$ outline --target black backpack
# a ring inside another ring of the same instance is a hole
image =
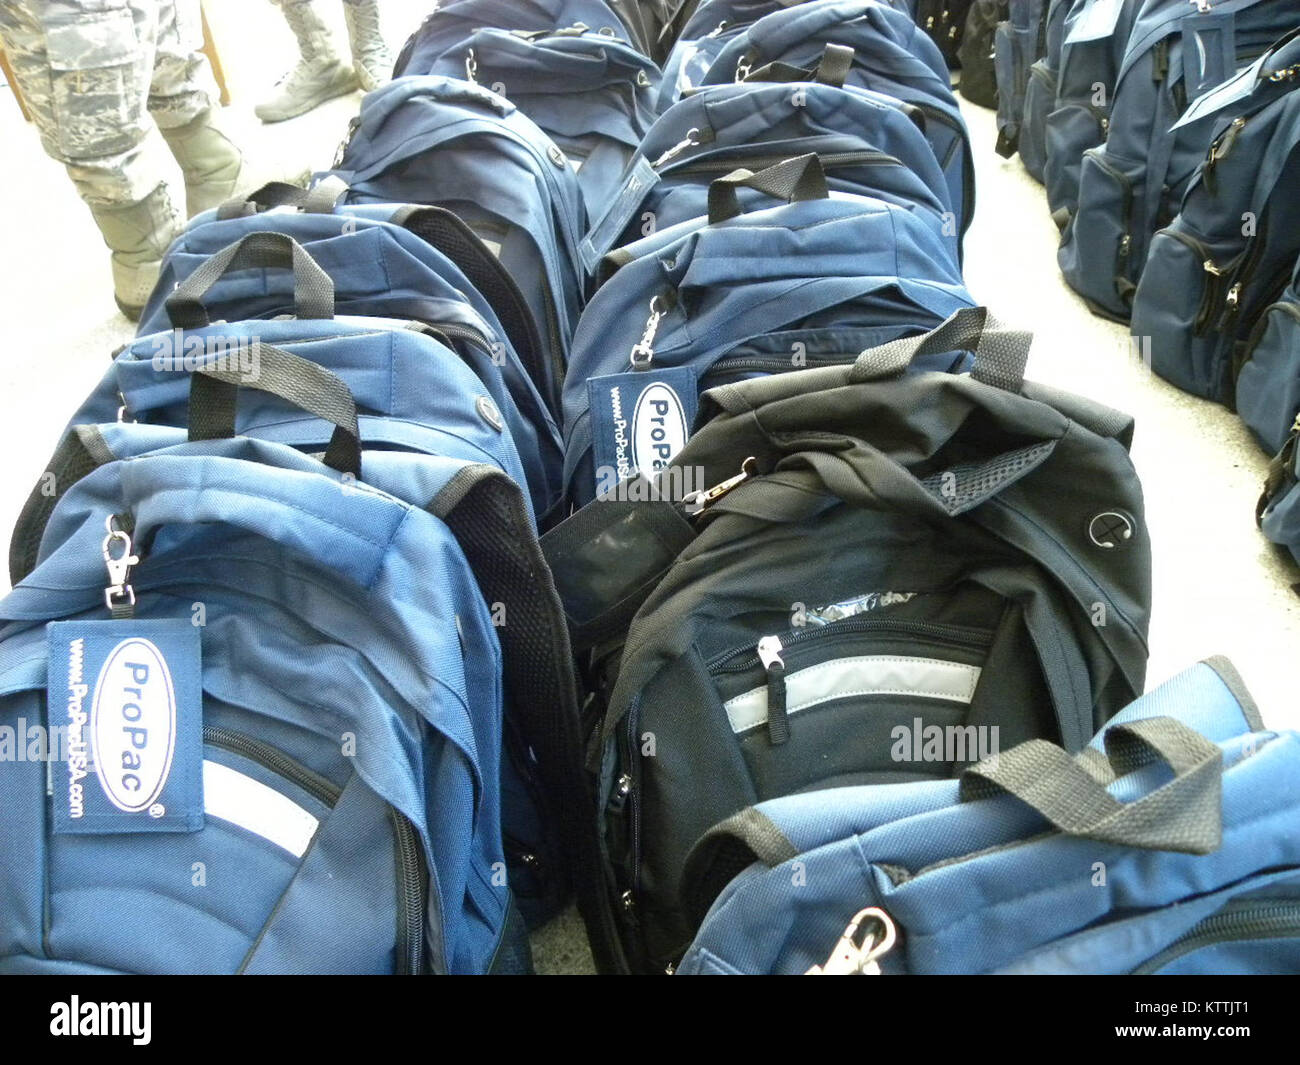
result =
[[[1008,18],[1008,0],[975,0],[969,11],[958,54],[961,71],[959,90],[968,100],[986,108],[996,108],[998,97],[994,55],[995,40],[998,24]]]
[[[1021,381],[1029,337],[985,327],[985,310],[961,310],[936,331],[866,351],[851,365],[803,370],[721,386],[704,394],[697,430],[670,468],[650,485],[629,482],[548,533],[543,542],[578,645],[593,648],[591,712],[600,715],[597,758],[607,885],[631,969],[661,972],[681,957],[692,932],[677,897],[683,868],[693,843],[717,823],[760,801],[821,788],[948,778],[993,751],[1040,737],[1074,751],[1143,689],[1150,599],[1150,551],[1139,485],[1128,452],[1133,419],[1091,402]],[[905,372],[915,360],[964,349],[977,353],[973,373]],[[645,500],[647,487],[667,496],[687,483],[712,487],[683,501]],[[931,750],[934,728],[952,741]]]
[[[914,19],[939,47],[950,67],[960,66],[960,53],[972,0],[916,0]]]

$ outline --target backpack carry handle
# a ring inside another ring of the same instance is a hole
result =
[[[1222,753],[1219,746],[1174,717],[1154,717],[1111,726],[1104,734],[1105,756],[1091,748],[1074,757],[1045,740],[1032,740],[967,769],[961,777],[960,795],[963,802],[1005,792],[1023,801],[1064,834],[1129,847],[1204,855],[1216,851],[1222,840]],[[1170,781],[1136,800],[1123,804],[1108,792],[1105,786],[1122,775],[1159,760],[1174,770]]]
[[[217,208],[217,220],[225,220],[258,214],[277,207],[293,206],[303,213],[331,214],[347,193],[349,186],[336,176],[330,175],[308,189],[292,183],[273,181],[250,193],[247,197],[228,200]]]
[[[819,157],[815,154],[807,154],[786,160],[758,172],[753,172],[742,168],[712,182],[709,187],[708,200],[708,223],[713,224],[739,216],[743,211],[736,190],[744,186],[789,203],[829,198],[829,190]]]
[[[236,411],[239,388],[250,388],[272,394],[336,426],[322,460],[331,468],[361,480],[361,444],[356,403],[351,391],[341,378],[318,364],[283,349],[264,344],[257,344],[255,366],[230,368],[215,365],[197,367],[192,374],[189,402],[189,437],[191,441],[233,438],[236,434]]]
[[[920,336],[900,339],[860,353],[851,368],[849,379],[853,384],[897,376],[905,372],[918,357],[963,350],[973,351],[976,359],[971,374],[976,380],[1015,393],[1020,393],[1033,338],[1031,333],[1008,328],[992,316],[986,307],[960,309],[932,331]]]
[[[849,74],[852,70],[856,54],[854,48],[834,43],[826,45],[820,60],[815,68],[804,68],[777,61],[749,71],[737,81],[744,83],[783,83],[814,82],[842,89]]]
[[[173,326],[185,329],[202,327],[211,323],[202,299],[213,286],[230,271],[255,267],[292,269],[294,276],[294,300],[297,316],[301,319],[329,319],[334,317],[334,284],[330,277],[300,244],[287,234],[272,232],[258,232],[249,234],[210,257],[168,296],[164,306]]]

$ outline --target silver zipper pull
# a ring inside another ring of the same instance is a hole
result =
[[[1211,0],[1189,0],[1196,8],[1198,13],[1204,14],[1212,12],[1212,7]]]
[[[467,80],[473,84],[477,84],[477,78],[478,66],[474,49],[471,48],[467,50],[465,65]]]
[[[1216,265],[1212,259],[1208,259],[1204,261],[1203,266],[1205,272],[1217,277],[1222,275],[1222,270]]]
[[[738,474],[719,483],[711,488],[690,493],[684,497],[683,502],[691,516],[697,516],[719,499],[756,474],[756,459],[751,455],[743,461],[741,470]]]
[[[648,318],[640,341],[632,348],[630,356],[632,367],[637,370],[645,370],[649,368],[653,360],[654,352],[653,344],[660,322],[666,313],[661,307],[659,297],[655,296],[650,302],[650,314]]]
[[[657,158],[652,165],[657,170],[689,148],[699,146],[699,128],[693,127],[687,131],[686,137],[668,149]]]
[[[876,907],[869,907],[858,912],[853,918],[825,963],[811,967],[804,975],[881,975],[879,959],[891,950],[896,943],[897,933],[895,924],[885,911]]]
[[[105,522],[107,534],[102,544],[102,554],[109,576],[109,584],[105,589],[105,602],[109,610],[115,614],[134,608],[136,600],[133,588],[128,582],[131,569],[141,561],[134,553],[131,536],[119,527],[119,516],[109,515]]]
[[[784,648],[782,642],[778,636],[765,636],[758,641],[757,652],[759,659],[765,670],[770,670],[776,666],[784,668],[784,661],[782,655]]]
[[[1229,307],[1235,310],[1239,303],[1242,287],[1241,283],[1236,283],[1228,292],[1226,298],[1226,302]]]
[[[724,19],[711,31],[705,36],[705,39],[714,39],[721,35],[724,31],[728,24]]]

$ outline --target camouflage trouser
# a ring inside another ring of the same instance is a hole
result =
[[[125,205],[145,198],[165,180],[165,150],[151,125],[172,129],[188,122],[218,100],[207,59],[200,51],[202,36],[198,0],[3,0],[0,4],[0,38],[49,156],[65,164],[82,198],[92,205]]]

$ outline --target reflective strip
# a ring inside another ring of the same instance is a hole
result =
[[[980,667],[930,658],[889,656],[861,656],[834,660],[805,668],[785,676],[788,715],[829,701],[855,696],[896,695],[935,699],[965,704],[970,704],[981,674]],[[766,723],[768,715],[767,686],[759,686],[731,699],[724,704],[733,732],[739,733]]]
[[[203,764],[204,807],[206,815],[234,824],[271,842],[300,859],[306,851],[320,823],[316,817],[283,794],[255,779],[226,766],[206,759]]]

